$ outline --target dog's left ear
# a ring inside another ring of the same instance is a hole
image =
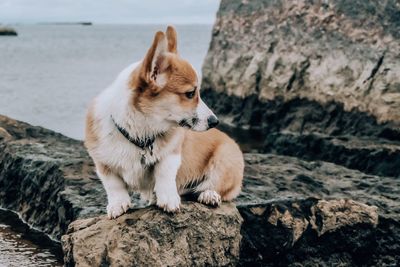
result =
[[[168,42],[168,50],[169,52],[177,54],[177,33],[174,27],[172,26],[168,26],[167,29],[166,34]]]
[[[167,39],[164,33],[159,30],[155,35],[152,45],[148,51],[142,63],[141,69],[140,73],[142,78],[148,82],[152,82],[161,87],[164,85],[165,79],[162,75],[168,67],[168,59],[167,55],[168,51],[168,44]]]

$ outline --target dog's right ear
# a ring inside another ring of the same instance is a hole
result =
[[[166,55],[168,52],[168,43],[165,35],[162,31],[158,31],[155,35],[152,45],[148,51],[142,63],[140,74],[142,78],[148,82],[152,82],[161,87],[163,86],[164,80],[161,76],[168,66],[168,59]]]

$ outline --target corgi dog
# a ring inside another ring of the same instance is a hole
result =
[[[201,99],[198,76],[192,65],[179,56],[177,49],[177,32],[172,26],[168,26],[166,33],[160,31],[156,33],[152,44],[143,60],[133,64],[122,71],[113,83],[96,97],[89,106],[86,120],[85,145],[95,164],[97,173],[106,191],[108,200],[107,213],[110,219],[118,217],[127,211],[132,205],[129,193],[132,189],[140,193],[141,198],[151,203],[155,202],[157,206],[167,212],[176,212],[180,210],[181,196],[185,194],[193,194],[199,202],[209,205],[217,206],[223,201],[233,200],[240,192],[242,184],[244,165],[243,155],[238,145],[225,134],[214,128],[218,123],[218,119]]]

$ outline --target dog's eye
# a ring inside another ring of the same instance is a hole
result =
[[[187,98],[192,99],[195,95],[196,90],[191,90],[193,91],[186,92],[185,94]]]

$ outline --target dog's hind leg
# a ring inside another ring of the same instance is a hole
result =
[[[193,190],[199,193],[198,202],[214,206],[220,205],[221,201],[228,201],[233,199],[240,193],[243,174],[243,161],[232,157],[236,154],[231,152],[231,147],[228,145],[221,145],[215,150],[214,154],[210,159],[205,170],[205,179]]]
[[[221,197],[216,191],[212,190],[205,190],[200,193],[197,200],[201,203],[212,206],[219,206],[221,203]]]

